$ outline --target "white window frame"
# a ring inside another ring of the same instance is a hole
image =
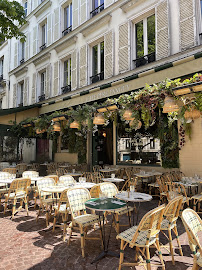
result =
[[[26,17],[28,14],[28,1],[24,1],[23,5],[24,3],[24,9]]]
[[[65,7],[64,5],[63,12],[63,30],[65,30],[71,26],[72,26],[73,18],[72,3],[71,1],[70,3],[68,3]],[[66,20],[65,22],[66,16],[66,9],[69,8],[68,17],[69,17],[68,20],[68,27],[66,24]],[[71,20],[70,22],[70,18],[71,16]]]
[[[199,0],[199,33],[197,34],[202,34],[202,0]],[[202,35],[199,36],[200,44],[202,44]]]
[[[3,74],[3,73],[4,67],[3,69],[4,65],[4,59],[3,56],[0,60],[0,78]]]
[[[137,59],[137,55],[136,38],[136,24],[142,21],[143,21],[143,32],[144,48],[144,56],[147,55],[148,55],[148,44],[147,27],[147,19],[152,16],[156,16],[155,12],[150,14],[145,14],[145,16],[140,18],[138,19],[140,20],[135,20],[135,22],[133,24],[133,33],[132,38],[134,43],[133,50],[133,56],[132,60],[136,60]],[[156,30],[155,32],[155,37],[156,35]],[[156,47],[156,43],[155,41],[155,45]],[[155,51],[156,53],[156,49],[155,47]]]
[[[100,42],[99,43],[92,46],[92,52],[91,50],[92,59],[91,64],[92,68],[91,72],[91,76],[94,76],[101,73],[101,43],[105,41],[104,40]],[[93,70],[93,48],[96,46],[98,46],[97,52],[98,52],[97,68],[97,74],[92,74],[94,73]],[[104,47],[105,49],[105,46]],[[104,70],[103,71],[104,73]]]
[[[20,58],[19,62],[24,59],[25,61],[25,42],[19,42],[19,60]],[[24,45],[24,49],[23,47]]]
[[[18,88],[17,92],[18,91],[17,100],[17,104],[16,104],[18,108],[20,106],[18,105],[22,103],[22,105],[24,101],[23,100],[24,86],[24,81],[22,81],[18,83]]]
[[[70,81],[71,73],[72,66],[70,65],[72,65],[71,61],[71,57],[63,61],[63,74],[62,81],[63,83],[62,84],[63,86],[62,87],[69,85],[71,85],[71,79]],[[68,62],[68,73],[67,71],[68,75],[68,82],[65,86],[65,80],[64,75],[65,69],[64,64],[65,66],[65,62]]]
[[[39,96],[46,94],[45,93],[46,78],[46,71],[42,71],[40,74],[40,95]],[[44,79],[43,88],[44,88],[42,93],[42,76],[44,73]]]
[[[41,46],[47,43],[47,24],[45,21],[45,23],[41,25]],[[44,37],[43,36],[43,28],[44,30]],[[44,43],[43,41],[43,37],[44,39]]]

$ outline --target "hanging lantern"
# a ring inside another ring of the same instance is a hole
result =
[[[176,102],[173,97],[169,96],[166,96],[164,101],[163,112],[163,113],[176,112],[179,110],[179,106],[176,103]]]
[[[45,129],[39,130],[41,129],[36,129],[36,134],[40,134],[45,132],[46,130]]]
[[[105,124],[105,120],[103,115],[99,113],[99,114],[96,115],[93,120],[93,124],[98,125],[104,125]]]
[[[128,109],[127,111],[126,109],[123,115],[123,118],[127,121],[133,120],[132,115],[133,114],[132,110]]]
[[[186,110],[188,111],[185,111],[184,116],[186,120],[189,119],[195,119],[200,118],[200,114],[201,115],[199,110],[193,109],[193,107],[190,111]]]
[[[136,130],[141,128],[142,127],[142,123],[139,119],[137,122]],[[131,127],[136,124],[135,123],[135,121],[134,123],[135,118],[132,118],[134,119],[129,122],[129,126]]]
[[[79,127],[79,123],[77,121],[74,121],[70,124],[70,128],[78,129]]]
[[[54,122],[53,127],[53,131],[56,131],[60,132],[61,130],[60,123],[58,122]]]

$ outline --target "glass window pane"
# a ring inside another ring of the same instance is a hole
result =
[[[93,76],[97,74],[98,72],[98,46],[97,45],[93,47],[93,60],[92,63],[93,61],[92,74]]]
[[[136,35],[136,58],[139,58],[144,56],[144,46],[143,31],[143,21],[140,22],[135,25]]]
[[[96,9],[99,5],[99,0],[94,0],[93,5],[94,3],[93,9]]]
[[[71,85],[71,57],[69,60],[69,75],[68,73],[69,81],[69,85]]]
[[[70,16],[69,14],[70,18],[70,22],[69,26],[72,26],[72,4],[70,4]]]
[[[101,42],[100,47],[100,59],[101,57],[100,66],[101,64],[100,68],[100,72],[104,72],[104,42]]]
[[[200,11],[201,9],[201,18],[202,16],[202,0],[200,0],[200,4],[201,8]]]
[[[25,45],[23,41],[22,46],[22,59],[24,59],[24,49]]]
[[[45,92],[45,73],[42,73],[41,76],[41,94],[42,96]]]
[[[45,25],[43,25],[42,28],[42,45],[46,44],[45,43]]]
[[[155,52],[155,15],[153,15],[147,18],[147,28],[148,44],[148,54],[153,53],[151,52]]]
[[[100,0],[100,5],[104,4],[104,0]]]
[[[64,64],[64,86],[68,85],[68,61],[65,61]]]
[[[24,84],[21,84],[20,87],[20,104],[24,103],[23,102],[23,88]]]

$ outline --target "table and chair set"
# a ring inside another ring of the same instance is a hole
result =
[[[12,203],[12,220],[16,214],[24,205],[28,215],[29,202],[30,194],[33,193],[34,205],[39,207],[36,220],[37,220],[44,210],[46,214],[46,226],[49,226],[50,218],[53,212],[53,233],[57,226],[62,227],[63,231],[63,241],[69,234],[68,244],[71,244],[72,231],[79,230],[81,237],[81,251],[83,258],[85,255],[85,240],[88,239],[101,241],[102,250],[91,263],[93,263],[101,259],[106,256],[112,256],[119,257],[119,270],[124,266],[130,266],[143,265],[151,270],[150,247],[153,246],[157,249],[160,261],[160,266],[165,270],[165,266],[161,250],[163,246],[159,241],[160,232],[168,238],[169,248],[172,258],[172,263],[174,264],[174,256],[171,231],[173,231],[176,237],[181,256],[183,256],[182,249],[179,241],[177,229],[177,219],[181,215],[186,231],[193,242],[199,244],[194,225],[192,226],[189,215],[194,216],[194,221],[199,223],[198,227],[202,228],[202,223],[200,218],[195,211],[187,209],[182,212],[183,208],[185,204],[189,205],[191,198],[184,194],[189,184],[195,187],[182,176],[177,175],[171,179],[163,174],[154,171],[150,173],[136,172],[125,178],[118,178],[115,174],[117,170],[111,169],[109,174],[105,175],[106,171],[109,173],[109,168],[104,171],[94,171],[94,175],[100,175],[94,183],[88,173],[70,172],[62,176],[54,175],[49,175],[45,177],[40,177],[38,172],[34,171],[24,171],[21,178],[15,178],[15,171],[9,171],[0,172],[0,198],[4,197],[4,215],[8,207],[8,203]],[[145,214],[139,222],[140,203],[152,201],[152,197],[151,192],[153,188],[159,191],[159,200],[162,204]],[[136,191],[138,181],[143,183],[142,179],[148,179],[155,176],[157,181],[151,184],[151,188],[148,186],[150,194]],[[120,240],[120,254],[109,249],[110,238],[113,227],[117,235],[117,240]],[[124,254],[127,246],[135,249],[135,262],[131,263],[124,261]],[[197,250],[198,256],[194,256],[194,265],[198,266],[202,265],[202,250],[200,246]],[[96,230],[100,230],[99,237],[89,237],[88,231],[90,226]],[[195,204],[202,200],[202,195],[193,195]],[[127,216],[128,222],[121,223],[121,216]],[[127,229],[120,232],[120,227],[127,226]],[[18,201],[20,201],[19,209],[15,207]],[[78,183],[73,177],[80,177]],[[58,222],[60,215],[62,218],[62,222]],[[200,183],[200,178],[197,178],[197,184]],[[120,183],[122,183],[122,187],[118,188]],[[191,249],[195,249],[193,243]]]

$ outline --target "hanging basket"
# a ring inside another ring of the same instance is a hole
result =
[[[136,131],[137,130],[141,128],[142,126],[142,122],[139,120],[137,121],[133,118],[134,119],[129,122],[129,126],[131,127],[135,126]]]
[[[188,111],[185,111],[184,115],[185,119],[196,119],[200,118],[201,113],[199,112],[201,111],[194,109],[189,110],[191,111],[186,110]]]

